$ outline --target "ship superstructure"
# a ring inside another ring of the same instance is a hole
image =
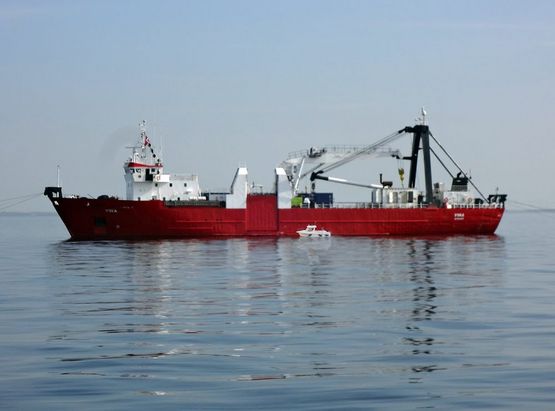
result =
[[[124,168],[126,185],[126,200],[134,200],[138,201],[145,200],[179,201],[184,200],[201,200],[205,199],[201,194],[201,190],[199,184],[197,175],[189,174],[170,174],[164,173],[164,168],[161,160],[150,140],[146,132],[146,123],[143,121],[140,125],[140,130],[139,137],[135,145],[128,147],[132,150],[131,155],[124,164]]]

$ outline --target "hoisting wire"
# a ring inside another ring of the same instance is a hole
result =
[[[449,154],[445,149],[433,135],[430,131],[429,133],[430,137],[432,138],[445,154],[452,162],[462,174],[465,178],[467,178],[469,182],[485,201],[488,201],[481,191],[478,188],[473,182],[471,179],[462,169]]]
[[[397,160],[397,166],[400,180],[401,184],[401,187],[404,188],[404,175],[405,173],[402,160],[403,159],[399,158]]]
[[[44,195],[41,193],[37,193],[33,194],[28,195],[9,198],[4,199],[0,199],[0,211],[3,211],[7,209],[26,202],[34,199],[38,197]]]

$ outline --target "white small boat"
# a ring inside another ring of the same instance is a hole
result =
[[[331,233],[330,232],[323,229],[317,229],[317,225],[308,225],[305,229],[296,231],[300,237],[316,237],[314,238],[330,237]]]

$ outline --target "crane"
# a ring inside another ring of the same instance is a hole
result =
[[[370,157],[385,157],[403,158],[399,150],[385,147],[388,144],[394,141],[404,134],[404,129],[389,135],[376,142],[369,145],[353,146],[336,146],[314,147],[304,150],[290,153],[288,159],[282,162],[280,166],[284,168],[288,177],[291,182],[294,195],[298,194],[298,189],[299,181],[309,176],[311,182],[317,179],[343,184],[367,188],[382,188],[385,186],[391,186],[392,182],[385,182],[380,178],[380,185],[376,184],[367,184],[352,182],[340,178],[324,176],[322,174],[349,163],[357,159],[365,156]]]

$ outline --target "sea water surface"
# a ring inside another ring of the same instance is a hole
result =
[[[553,409],[555,391],[555,212],[507,212],[497,235],[412,238],[248,239],[150,241],[72,242],[56,215],[0,215],[0,408],[24,410],[117,410],[140,409],[244,410],[455,409]]]

